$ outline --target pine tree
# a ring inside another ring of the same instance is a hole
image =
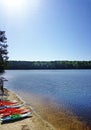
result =
[[[6,44],[7,40],[6,36],[5,35],[5,31],[0,31],[0,72],[3,72],[6,66],[6,65],[8,58],[7,53],[8,55],[7,49],[8,45]]]

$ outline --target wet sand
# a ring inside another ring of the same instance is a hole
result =
[[[36,111],[39,116],[40,114],[42,118],[52,124],[56,129],[57,130],[91,130],[91,127],[87,125],[87,123],[86,122],[81,120],[80,118],[75,115],[70,111],[65,108],[65,106],[58,107],[58,103],[57,105],[56,102],[51,100],[48,98],[46,98],[42,100],[42,98],[40,98],[40,95],[36,95],[32,94],[28,95],[25,94],[25,96],[22,92],[21,96],[22,94],[25,100],[26,98],[26,103],[27,101],[28,105],[30,105],[30,103],[33,108],[35,112]]]
[[[48,99],[42,101],[40,98],[35,96],[31,94],[32,95],[28,95],[29,97],[29,101],[27,96],[26,99],[27,97],[26,103],[27,101],[26,107],[31,108],[33,112],[30,118],[25,119],[18,122],[11,123],[0,125],[0,129],[3,130],[21,130],[91,130],[91,127],[87,126],[86,122],[85,121],[81,121],[78,117],[71,112],[66,110],[66,109],[62,107],[61,109],[58,108],[55,102],[52,102]],[[9,91],[7,91],[9,96],[8,95],[8,99],[13,100],[17,100],[22,103],[23,102],[21,98],[17,97],[17,95]],[[30,105],[31,103],[31,107]]]

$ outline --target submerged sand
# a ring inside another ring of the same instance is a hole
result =
[[[91,128],[88,126],[87,126],[86,122],[81,121],[76,115],[73,115],[73,113],[69,112],[64,109],[59,110],[56,106],[57,105],[52,106],[50,100],[48,104],[48,100],[47,103],[43,103],[43,102],[36,106],[37,100],[36,101],[33,97],[32,99],[34,108],[35,107],[37,108],[33,109],[31,106],[27,105],[24,106],[32,110],[32,115],[28,118],[14,122],[5,124],[1,124],[0,126],[0,130],[91,130]],[[11,100],[16,100],[20,102],[21,103],[23,103],[23,100],[15,94],[14,93],[9,91],[5,89],[5,90],[8,95],[8,99]],[[36,111],[38,108],[38,112]]]

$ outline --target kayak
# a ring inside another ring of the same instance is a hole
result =
[[[1,114],[2,117],[9,116],[15,114],[23,114],[29,112],[31,112],[27,109],[18,109],[20,110],[10,111],[6,112]]]
[[[20,105],[15,104],[13,105],[6,105],[0,106],[0,110],[7,108],[19,108],[23,106],[25,104],[18,104]]]
[[[9,108],[21,107],[21,106],[25,104],[23,103],[24,104],[20,104],[15,100],[11,101],[7,100],[0,100],[0,109]]]
[[[22,108],[7,108],[0,110],[0,114],[5,113],[10,111],[14,112],[13,111],[21,110],[25,110]]]
[[[3,117],[1,119],[2,122],[9,121],[17,120],[23,118],[30,116],[31,112],[27,112],[23,114],[14,114],[9,116]]]
[[[12,105],[16,105],[17,103],[17,101],[9,101],[1,100],[0,102],[0,106],[2,106],[6,105],[7,106]]]
[[[19,108],[23,106],[25,104],[18,104],[20,105],[15,104],[17,105],[6,106],[6,108]]]
[[[5,106],[0,106],[0,110],[5,109],[7,107]]]

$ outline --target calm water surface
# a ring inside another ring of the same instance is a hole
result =
[[[5,86],[11,90],[12,90],[18,93],[18,94],[24,92],[22,93],[29,94],[40,95],[41,98],[44,99],[46,98],[54,101],[58,104],[59,108],[62,104],[66,106],[66,108],[71,110],[71,111],[79,116],[83,119],[88,120],[86,121],[91,121],[91,70],[7,70],[5,74],[4,74],[8,81],[9,82],[5,83]],[[25,97],[23,96],[25,95],[21,94],[22,97]]]

